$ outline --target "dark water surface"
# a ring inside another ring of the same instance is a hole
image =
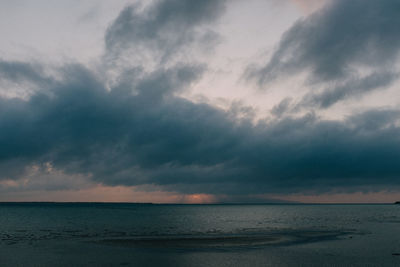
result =
[[[197,205],[108,204],[99,203],[0,203],[0,266],[400,266],[400,205]]]

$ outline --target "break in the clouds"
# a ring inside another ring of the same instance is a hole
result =
[[[284,34],[271,58],[264,66],[250,66],[246,73],[247,77],[256,81],[261,86],[277,78],[285,78],[304,72],[308,75],[308,85],[317,85],[323,90],[308,93],[301,102],[302,105],[314,105],[325,108],[347,98],[360,96],[371,91],[388,87],[398,78],[397,64],[400,47],[400,18],[398,14],[400,3],[395,0],[376,1],[372,0],[357,0],[353,1],[337,0],[330,2],[320,10],[298,21],[289,29]]]
[[[50,184],[51,176],[55,176],[55,187],[89,187],[91,182],[111,186],[143,186],[171,192],[224,195],[283,194],[305,192],[323,193],[339,189],[351,192],[362,190],[378,191],[392,189],[399,186],[400,166],[400,112],[398,107],[384,105],[349,113],[341,119],[329,119],[319,115],[318,109],[297,116],[287,115],[292,102],[314,105],[327,109],[339,100],[391,85],[398,79],[395,67],[400,37],[397,30],[399,22],[395,11],[398,5],[395,1],[336,1],[313,14],[296,22],[283,36],[276,51],[265,66],[247,70],[248,76],[263,84],[271,79],[306,71],[312,85],[323,86],[319,92],[307,91],[301,99],[282,95],[283,100],[274,107],[269,117],[247,112],[251,107],[223,109],[210,103],[197,102],[183,96],[210,73],[207,58],[193,55],[211,46],[216,49],[216,40],[223,36],[216,25],[234,2],[218,1],[186,1],[164,0],[145,5],[133,4],[124,8],[105,30],[104,53],[94,65],[71,62],[55,66],[40,62],[0,60],[1,93],[0,104],[0,180],[9,182],[24,179],[40,179],[35,185]],[[146,64],[145,58],[158,62],[150,68]],[[368,68],[369,74],[362,73],[364,67]]]

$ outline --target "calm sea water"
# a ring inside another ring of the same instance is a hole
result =
[[[0,266],[400,266],[400,205],[162,205],[140,204],[86,204],[28,203],[22,204],[2,203],[0,207]]]

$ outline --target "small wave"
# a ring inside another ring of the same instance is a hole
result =
[[[142,248],[186,248],[190,249],[197,248],[220,248],[253,247],[268,246],[289,245],[338,239],[347,235],[356,234],[352,231],[294,231],[290,232],[285,232],[254,235],[229,235],[211,236],[207,235],[203,236],[163,236],[145,237],[123,238],[103,239],[96,242],[103,244]]]

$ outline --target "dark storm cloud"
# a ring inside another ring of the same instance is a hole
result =
[[[160,76],[159,72],[144,74],[132,88],[125,88],[121,85],[109,91],[90,71],[79,65],[72,65],[59,70],[61,78],[48,94],[35,93],[27,100],[1,98],[0,103],[0,156],[1,178],[19,178],[26,166],[33,165],[43,166],[49,163],[55,168],[69,174],[89,175],[94,180],[111,185],[131,185],[154,184],[168,190],[185,192],[234,193],[294,192],[307,189],[319,191],[339,187],[354,187],[370,185],[385,186],[399,185],[398,179],[400,172],[400,130],[399,126],[400,112],[393,110],[376,110],[352,116],[343,121],[323,121],[311,114],[297,119],[285,117],[268,123],[262,122],[254,125],[247,119],[236,120],[230,113],[205,104],[197,104],[170,94],[164,94],[160,97],[148,97],[147,90],[158,92],[165,87],[185,87],[199,78],[196,68],[185,68],[185,75],[178,75],[181,68],[172,69]]]
[[[357,188],[361,186],[380,186],[388,188],[399,185],[400,165],[400,113],[396,110],[373,110],[349,117],[342,121],[321,120],[312,114],[299,118],[290,118],[285,113],[291,104],[289,99],[277,106],[275,112],[280,115],[279,120],[252,122],[251,109],[238,105],[230,111],[225,111],[207,104],[194,103],[177,95],[199,80],[207,66],[192,62],[188,63],[176,62],[160,66],[153,71],[146,71],[139,67],[122,70],[112,85],[85,67],[78,64],[52,69],[52,76],[37,72],[30,64],[1,61],[0,66],[2,79],[18,81],[24,80],[34,84],[47,80],[45,90],[37,90],[24,99],[0,97],[0,179],[18,179],[24,177],[31,166],[45,169],[49,166],[68,175],[84,177],[110,185],[154,185],[166,190],[188,193],[253,194],[272,192],[295,192],[309,190],[320,192],[338,187]],[[193,7],[184,1],[158,2],[141,13],[129,7],[123,11],[107,32],[108,48],[123,53],[122,45],[148,45],[158,47],[156,53],[164,54],[172,46],[182,47],[192,44],[185,39],[195,33],[186,31],[187,27],[194,29],[215,19],[215,1],[190,1]],[[166,50],[160,46],[165,34],[172,34],[169,28],[187,20],[189,24],[183,27],[183,42],[167,37]],[[145,29],[152,33],[145,37]],[[178,12],[175,17],[170,12]],[[236,119],[241,114],[248,115]]]
[[[328,6],[304,19],[298,20],[283,36],[278,47],[267,64],[260,67],[250,67],[246,74],[249,79],[255,80],[261,85],[279,77],[291,75],[306,71],[310,72],[309,82],[323,86],[328,83],[327,92],[310,96],[316,104],[322,107],[327,107],[342,99],[387,86],[398,76],[393,75],[393,64],[397,58],[400,47],[400,17],[397,13],[400,9],[400,2],[395,0],[376,1],[372,0],[357,0],[351,1],[339,0],[333,1]],[[337,81],[341,82],[346,81],[346,85],[332,86]],[[371,74],[365,76],[363,71]]]
[[[142,49],[150,50],[162,59],[169,57],[184,48],[192,44],[209,46],[218,36],[211,27],[224,10],[224,0],[204,0],[200,1],[184,0],[168,0],[166,1],[157,1],[144,9],[138,6],[133,5],[126,7],[108,29],[105,38],[106,48],[110,54],[114,55],[128,48],[134,48],[136,53],[140,53]]]

